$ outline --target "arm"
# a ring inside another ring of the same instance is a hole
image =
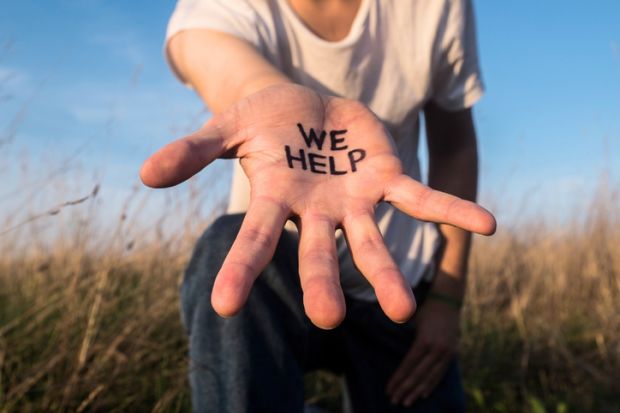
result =
[[[477,193],[478,160],[476,134],[470,109],[454,112],[448,112],[431,103],[425,109],[425,114],[429,154],[429,186],[433,188],[475,202]],[[452,297],[457,300],[462,301],[465,291],[468,258],[471,240],[471,233],[446,224],[440,224],[439,228],[445,240],[445,246],[436,277],[431,291]]]
[[[274,67],[251,45],[245,41],[228,34],[205,29],[193,29],[180,32],[170,40],[167,52],[173,65],[180,76],[186,80],[198,93],[213,113],[219,113],[228,108],[238,101],[266,87],[278,84],[292,82]]]
[[[395,403],[411,404],[420,397],[427,397],[440,381],[448,365],[452,360],[458,348],[460,311],[456,306],[434,298],[433,293],[447,297],[455,302],[462,301],[465,291],[468,258],[471,239],[471,233],[447,224],[439,224],[439,229],[445,241],[444,249],[429,296],[417,315],[415,321],[418,332],[411,349],[393,376],[388,386],[388,392]],[[475,129],[470,109],[453,112],[446,111],[429,102],[424,110],[426,122],[429,156],[429,186],[436,189],[473,201],[476,199],[478,158]]]
[[[402,322],[410,318],[415,308],[415,302],[410,288],[389,253],[374,220],[374,207],[383,199],[408,214],[422,220],[454,224],[473,231],[489,234],[494,233],[495,223],[491,214],[475,204],[429,188],[404,175],[392,142],[381,122],[360,102],[320,94],[308,88],[293,84],[264,59],[252,46],[231,36],[204,30],[190,30],[174,37],[170,47],[172,61],[178,71],[198,92],[214,112],[214,116],[197,132],[169,144],[147,159],[141,170],[141,178],[146,185],[160,188],[175,185],[193,176],[217,158],[237,157],[249,180],[251,189],[249,206],[242,226],[216,278],[211,298],[214,309],[222,316],[232,316],[241,309],[257,277],[273,256],[279,236],[287,219],[294,219],[300,230],[299,271],[306,313],[315,324],[324,328],[336,327],[345,316],[344,297],[340,287],[335,240],[335,228],[343,228],[355,264],[370,282],[386,315],[395,321]]]

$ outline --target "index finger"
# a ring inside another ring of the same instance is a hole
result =
[[[464,200],[458,197],[439,191],[430,188],[405,175],[401,175],[387,184],[384,193],[384,200],[390,203],[403,212],[419,220],[450,224],[465,230],[485,235],[492,235],[496,229],[496,222],[494,216],[487,210],[473,202]]]
[[[277,201],[266,197],[252,199],[238,234],[216,278],[211,299],[213,307],[217,313],[223,316],[231,316],[238,312],[246,301],[255,280],[267,265],[273,256],[282,231],[289,214],[288,208]]]

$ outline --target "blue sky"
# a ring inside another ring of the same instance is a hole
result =
[[[41,185],[51,186],[50,175],[59,180],[67,199],[80,197],[94,181],[102,182],[102,197],[110,205],[120,204],[138,183],[137,171],[143,159],[162,144],[200,125],[207,117],[200,101],[173,77],[162,58],[162,44],[167,21],[175,1],[61,0],[40,1],[22,0],[4,3],[0,21],[0,150],[4,151],[0,159],[0,211],[9,211],[33,198],[29,208],[34,212],[49,209],[56,200],[43,196],[26,196]],[[523,212],[557,217],[584,206],[604,171],[617,186],[620,168],[620,2],[614,0],[546,2],[528,0],[516,2],[475,1],[480,52],[487,93],[475,110],[482,159],[481,178],[482,201],[496,209],[501,221],[518,222]],[[204,175],[209,179],[207,200],[223,198],[229,177],[227,164],[221,162]],[[160,205],[165,196],[153,194],[153,205]],[[6,137],[12,137],[11,143],[1,143]]]

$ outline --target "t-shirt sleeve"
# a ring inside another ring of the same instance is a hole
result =
[[[167,53],[168,43],[173,36],[182,31],[192,29],[209,29],[229,34],[244,40],[261,50],[261,44],[259,32],[257,28],[259,19],[257,13],[247,0],[179,0],[171,17],[168,24],[164,48],[167,61],[175,74],[180,80],[186,83],[174,66]]]
[[[470,0],[448,0],[446,10],[438,31],[433,59],[433,72],[432,76],[433,88],[431,100],[444,109],[454,111],[471,107],[482,96],[484,89],[479,63],[473,7]]]

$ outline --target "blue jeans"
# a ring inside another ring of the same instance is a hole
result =
[[[342,325],[328,332],[315,327],[305,315],[302,303],[302,294],[297,271],[297,240],[284,231],[271,262],[256,281],[246,305],[236,316],[226,319],[219,317],[209,303],[215,277],[240,228],[243,214],[224,216],[215,221],[199,240],[187,269],[181,289],[182,316],[190,341],[190,380],[194,412],[257,413],[302,413],[304,404],[303,374],[316,369],[326,369],[344,376],[354,413],[373,412],[442,412],[464,412],[464,395],[456,358],[432,395],[408,408],[391,404],[385,392],[387,382],[412,344],[415,334],[413,323],[395,324],[385,316],[377,303],[346,298],[347,313]],[[413,290],[419,303],[423,298],[423,287]]]

